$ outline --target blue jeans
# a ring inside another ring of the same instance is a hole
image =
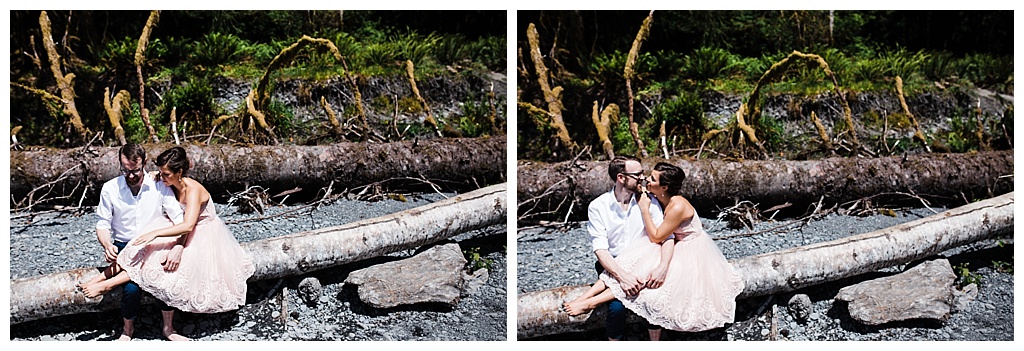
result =
[[[123,286],[120,311],[122,318],[129,320],[134,320],[136,317],[141,306],[141,300],[143,292],[139,286],[134,281],[130,281]],[[161,311],[170,311],[174,309],[168,306],[163,302],[158,300],[157,301],[158,306]],[[127,242],[115,241],[114,240],[113,245],[118,248],[118,253],[126,247]]]

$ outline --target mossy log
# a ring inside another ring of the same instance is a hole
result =
[[[414,64],[410,59],[405,62],[406,73],[416,100],[419,102],[426,113],[425,123],[431,126],[432,128],[439,137],[442,135],[437,121],[432,114],[429,106],[420,93],[415,80]]]
[[[839,87],[838,81],[834,73],[824,59],[818,55],[812,54],[805,54],[798,51],[794,51],[785,58],[773,64],[758,80],[746,101],[741,104],[735,115],[735,126],[740,132],[738,144],[742,147],[747,139],[763,152],[764,148],[760,141],[756,136],[756,131],[748,123],[747,118],[758,118],[761,114],[761,107],[760,100],[762,87],[777,80],[783,76],[789,67],[799,60],[806,60],[813,63],[823,70],[833,83],[833,90],[839,99],[843,107],[843,112],[854,146],[858,147],[858,142],[855,125],[852,116],[852,111],[845,96]],[[706,141],[728,130],[713,130],[706,133],[702,139]]]
[[[387,215],[338,226],[301,232],[284,236],[243,243],[242,247],[252,256],[256,271],[249,281],[253,281],[292,276],[341,265],[433,243],[470,231],[506,222],[507,205],[506,184],[502,183],[473,191],[427,205]],[[113,310],[119,307],[120,289],[116,289],[99,299],[86,299],[83,294],[75,291],[75,284],[88,279],[98,273],[98,268],[82,268],[42,276],[12,280],[10,286],[10,322],[14,324],[51,317],[88,312],[97,312]]]
[[[642,43],[648,36],[653,19],[654,10],[651,10],[648,16],[644,19],[628,54],[624,69],[624,76],[626,84],[628,105],[629,131],[637,146],[638,154],[643,157],[649,157],[642,140],[639,136],[638,125],[635,121],[634,116],[634,96],[632,86],[632,79],[635,75],[635,67],[639,54]]]
[[[928,154],[871,158],[833,158],[805,161],[771,160],[761,161],[749,160],[740,162],[709,159],[695,161],[681,158],[643,160],[648,169],[661,160],[682,167],[687,175],[681,191],[699,211],[706,212],[729,207],[742,200],[752,201],[765,208],[791,201],[794,209],[819,201],[836,204],[885,193],[916,194],[932,200],[947,199],[950,204],[962,204],[965,199],[987,198],[1013,190],[1013,151],[990,151],[968,154]],[[517,170],[517,192],[519,201],[537,202],[536,211],[554,210],[567,197],[582,207],[611,187],[607,174],[608,161],[583,161],[549,164],[531,161],[520,163]],[[584,212],[574,213],[579,218]]]
[[[334,111],[326,100],[325,96],[321,96],[320,102],[326,113],[330,124],[336,136],[340,138],[344,137],[344,130],[338,120]]]
[[[824,148],[830,151],[834,151],[834,147],[830,137],[828,134],[826,129],[813,110],[810,115],[810,118],[815,127],[818,132],[821,139],[823,143]]]
[[[126,140],[124,130],[121,124],[122,116],[122,109],[128,109],[129,107],[130,94],[125,90],[119,91],[111,100],[109,88],[105,88],[103,105],[106,111],[115,135],[120,145],[126,144]]]
[[[265,116],[263,112],[269,106],[271,97],[270,84],[270,79],[273,72],[290,63],[297,56],[301,49],[309,45],[319,46],[325,48],[333,54],[334,58],[338,61],[342,61],[342,55],[333,42],[327,39],[319,38],[314,38],[304,35],[301,38],[291,45],[283,49],[271,62],[246,99],[247,111],[247,115],[254,118],[257,125],[263,130],[269,134],[273,143],[276,144],[277,138],[272,129],[266,122]]]
[[[738,298],[770,295],[834,281],[920,260],[949,249],[1013,231],[1014,213],[1014,194],[1010,193],[998,197],[970,204],[924,218],[883,229],[831,241],[729,260],[745,281],[745,288]],[[577,317],[570,317],[560,310],[561,304],[583,294],[590,286],[577,285],[519,294],[517,305],[517,333],[520,339],[560,333],[586,331],[604,327],[606,306]]]
[[[90,132],[84,125],[75,103],[74,80],[75,76],[74,73],[63,74],[61,67],[61,58],[51,34],[51,26],[46,11],[41,11],[39,19],[42,32],[43,43],[50,63],[50,69],[61,95],[61,100],[64,114],[69,117],[69,122],[77,135],[84,141],[86,137]]]
[[[592,119],[604,152],[609,161],[615,157],[613,145],[609,138],[612,126],[617,124],[619,119],[619,109],[617,105],[613,103],[607,106],[599,112],[599,102],[595,100],[593,104]]]
[[[153,29],[159,21],[160,10],[152,10],[148,19],[139,38],[134,58],[139,86],[139,103],[141,112],[141,116],[145,126],[153,142],[159,142],[159,140],[149,118],[149,111],[145,104],[145,83],[142,68],[145,62],[145,53],[149,42],[149,38]]]
[[[569,134],[562,115],[562,111],[564,107],[561,100],[563,88],[560,86],[551,87],[549,83],[550,76],[542,55],[540,49],[539,35],[534,24],[530,23],[527,29],[527,37],[530,48],[530,56],[532,60],[537,77],[537,81],[540,87],[545,100],[548,106],[546,115],[548,119],[544,125],[552,127],[555,131],[562,148],[571,151],[575,150],[577,146]]]
[[[903,89],[903,82],[901,77],[897,76],[895,80],[895,87],[902,111],[908,116],[915,131],[913,135],[913,139],[918,141],[926,148],[930,150],[927,138],[921,130],[920,126],[913,113],[911,113],[905,99],[905,95]]]
[[[429,180],[451,189],[464,190],[483,184],[506,181],[506,138],[502,137],[416,140],[390,143],[343,143],[315,146],[280,145],[276,146],[182,145],[194,163],[189,175],[201,182],[217,197],[244,190],[249,186],[260,185],[272,191],[283,191],[298,187],[305,189],[303,193],[310,197],[334,181],[334,189],[349,189],[394,178],[412,178]],[[55,180],[64,172],[80,164],[64,181],[55,183],[51,196],[68,195],[81,181],[90,186],[89,199],[95,199],[103,182],[120,175],[116,147],[96,147],[87,155],[81,155],[77,149],[50,149],[31,151],[11,151],[11,193],[14,199],[19,199],[36,187]],[[150,161],[160,153],[173,144],[145,144]],[[146,169],[153,170],[151,162]],[[405,184],[418,184],[414,180]]]

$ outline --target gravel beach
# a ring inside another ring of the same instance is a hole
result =
[[[478,291],[461,299],[456,306],[424,303],[381,310],[365,305],[358,298],[355,287],[342,283],[351,271],[375,264],[412,256],[414,252],[410,250],[288,278],[250,282],[246,305],[236,311],[217,314],[176,313],[175,327],[186,336],[202,340],[507,340],[506,225],[497,225],[457,236],[449,241],[458,242],[462,250],[477,249],[482,257],[491,262],[488,280]],[[47,213],[24,217],[18,213],[12,213],[10,237],[11,280],[84,267],[105,266],[94,230],[96,218],[91,210],[81,214]],[[428,204],[443,199],[441,194],[407,195],[407,201],[386,200],[371,202],[341,199],[315,210],[304,209],[290,215],[228,225],[240,243],[338,225],[380,216]],[[11,340],[111,340],[120,336],[121,320],[117,310],[57,317],[11,325]],[[138,316],[135,339],[162,340],[159,311],[153,305],[145,305]],[[316,277],[323,286],[322,295],[314,306],[307,306],[296,293],[297,284],[305,277]],[[217,212],[227,223],[259,215],[238,213],[233,207],[217,203]],[[300,206],[280,206],[267,209],[267,216],[294,209]]]
[[[754,297],[738,301],[735,323],[722,328],[698,333],[664,332],[663,340],[802,340],[806,341],[863,340],[913,341],[918,340],[1014,340],[1014,285],[1012,269],[1007,271],[996,265],[1001,262],[1013,265],[1013,239],[1011,234],[1005,238],[994,238],[942,252],[939,256],[947,258],[954,267],[964,263],[981,281],[978,297],[969,303],[964,311],[953,313],[945,323],[928,320],[897,322],[875,327],[863,325],[851,319],[842,304],[833,304],[835,295],[840,288],[893,272],[902,267],[893,267],[879,274],[868,274],[772,296]],[[895,216],[879,214],[863,217],[831,214],[803,225],[799,224],[773,231],[767,230],[786,223],[788,219],[758,223],[753,230],[727,228],[725,221],[701,217],[710,236],[717,238],[749,232],[768,231],[762,234],[716,239],[716,243],[728,259],[732,259],[841,238],[880,229],[932,215],[932,210],[921,208],[894,211]],[[520,230],[517,235],[517,257],[518,293],[548,289],[562,286],[592,283],[598,278],[592,269],[595,261],[584,222],[571,222],[562,227],[539,227]],[[810,318],[805,323],[797,322],[787,309],[787,301],[797,293],[808,294],[812,303]],[[528,340],[605,340],[603,329],[581,333],[570,333],[538,337]],[[626,340],[648,340],[647,334],[641,325],[631,325]],[[772,309],[775,313],[776,335],[771,335]],[[939,213],[945,209],[932,208]]]

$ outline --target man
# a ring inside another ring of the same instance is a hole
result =
[[[96,226],[97,237],[103,248],[105,260],[115,267],[118,254],[130,240],[150,230],[169,226],[183,221],[183,211],[172,190],[161,182],[157,182],[145,173],[146,153],[142,146],[134,143],[128,143],[121,147],[119,154],[119,162],[122,175],[108,181],[103,185],[97,210],[98,220]],[[141,304],[142,290],[132,281],[124,285],[121,303],[121,314],[124,322],[122,334],[118,340],[131,340],[134,330],[134,321]],[[162,312],[164,336],[170,340],[189,340],[173,330],[173,321],[174,309],[159,301],[158,306]],[[177,270],[184,244],[180,243],[170,251],[163,264],[165,269],[169,271]]]
[[[611,190],[592,201],[588,208],[588,230],[593,248],[598,261],[595,267],[599,274],[604,270],[618,281],[623,290],[629,295],[635,295],[648,286],[647,277],[638,277],[622,269],[616,262],[614,258],[635,240],[648,240],[648,236],[644,228],[641,211],[637,203],[637,196],[641,196],[639,187],[643,176],[643,168],[638,158],[628,156],[617,156],[609,164],[608,175],[615,183]],[[609,340],[620,340],[625,333],[627,312],[623,304],[616,299],[609,303],[606,329]],[[663,219],[663,214],[658,201],[653,201],[650,208],[653,221],[658,225]],[[647,328],[652,341],[660,339],[661,328],[647,322]]]

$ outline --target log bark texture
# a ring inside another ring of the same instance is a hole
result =
[[[501,183],[413,209],[339,226],[301,232],[290,235],[243,243],[243,248],[252,256],[256,270],[250,281],[261,280],[295,275],[332,267],[444,240],[465,232],[507,222],[507,184]],[[84,295],[75,291],[75,284],[88,279],[99,272],[93,268],[83,268],[35,277],[12,280],[10,294],[11,324],[64,315],[112,310],[119,308],[120,288],[99,299],[86,299]]]
[[[1014,216],[1014,194],[1009,193],[998,197],[966,205],[928,217],[887,228],[841,239],[731,260],[732,264],[743,277],[745,288],[738,298],[776,294],[875,271],[879,269],[922,259],[956,247],[1004,233],[1012,232]],[[517,303],[518,332],[519,339],[566,332],[588,330],[603,327],[605,308],[577,317],[570,317],[559,309],[562,302],[571,300],[585,292],[590,286],[578,285],[520,294]]]
[[[1014,161],[1012,151],[993,151],[965,154],[929,154],[873,158],[835,158],[807,161],[770,160],[766,161],[750,160],[743,161],[701,160],[695,161],[677,158],[666,161],[682,168],[686,174],[681,193],[700,211],[711,211],[732,206],[739,200],[750,200],[764,208],[789,202],[797,205],[815,203],[824,197],[825,203],[840,203],[883,193],[899,192],[948,197],[963,202],[963,197],[970,199],[987,198],[1013,190],[1012,178]],[[592,200],[610,189],[612,184],[607,175],[607,161],[583,161],[551,164],[521,161],[517,171],[519,204],[538,202],[536,211],[553,210],[568,196],[583,208]],[[644,160],[645,167],[650,168],[662,158]],[[575,218],[585,215],[585,211],[578,211]]]
[[[194,164],[188,175],[199,181],[216,197],[243,190],[252,185],[261,185],[273,192],[301,187],[311,194],[335,180],[335,189],[349,189],[387,179],[408,177],[429,179],[442,185],[461,190],[475,189],[481,185],[506,181],[506,137],[452,139],[433,139],[379,144],[369,143],[341,143],[318,146],[279,145],[275,146],[183,145]],[[90,199],[95,199],[103,182],[120,175],[116,147],[96,147],[83,156],[77,149],[47,149],[39,151],[11,151],[11,193],[14,199],[20,199],[34,188],[58,178],[63,172],[80,164],[85,166],[72,172],[68,178],[57,184],[52,196],[67,195],[81,181],[91,186]],[[154,160],[159,153],[173,146],[173,144],[145,144],[149,160]],[[146,169],[154,170],[151,164]]]

